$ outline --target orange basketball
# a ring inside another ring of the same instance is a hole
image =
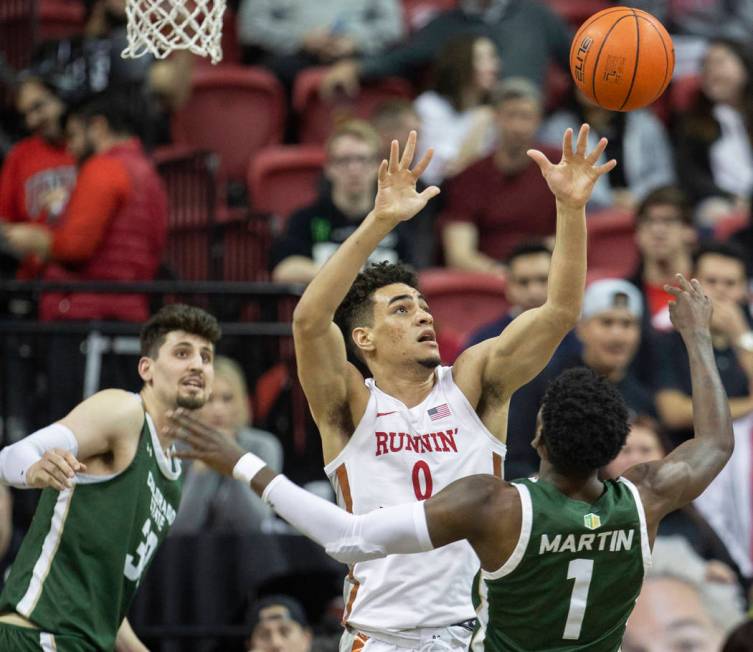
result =
[[[570,54],[571,73],[578,88],[598,105],[609,110],[628,111],[640,108],[652,103],[664,92],[672,76],[675,60],[672,40],[665,28],[655,17],[644,11],[627,7],[613,7],[598,12],[584,22],[577,32],[572,42]]]

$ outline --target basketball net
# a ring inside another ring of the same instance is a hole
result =
[[[149,53],[162,60],[175,50],[187,50],[199,56],[209,56],[213,63],[218,63],[222,58],[221,40],[223,15],[226,7],[226,0],[126,0],[128,46],[120,55],[124,58],[136,58]]]

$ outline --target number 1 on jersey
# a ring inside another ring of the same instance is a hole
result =
[[[569,606],[566,624],[562,638],[568,640],[577,640],[580,636],[581,630],[586,608],[590,584],[592,577],[594,560],[586,559],[574,559],[569,563],[567,579],[575,579]]]
[[[426,461],[420,460],[414,464],[412,472],[412,480],[415,496],[420,501],[425,500],[431,497],[433,488],[433,484],[430,469]],[[423,475],[423,490],[421,487],[420,475]]]

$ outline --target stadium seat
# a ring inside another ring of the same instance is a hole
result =
[[[635,271],[639,256],[634,237],[635,229],[634,216],[631,212],[619,209],[606,209],[589,215],[588,220],[588,265],[589,269],[609,270],[614,276],[623,277],[628,276]]]
[[[219,155],[221,179],[245,184],[246,169],[251,158],[261,148],[281,142],[285,115],[285,103],[283,90],[275,77],[264,69],[256,67],[243,67],[229,64],[215,67],[200,66],[195,69],[192,82],[192,94],[185,106],[174,114],[172,122],[173,139],[176,143],[214,151]]]
[[[407,80],[396,78],[386,78],[380,81],[363,85],[355,99],[340,97],[330,104],[319,97],[319,86],[326,68],[317,67],[302,71],[296,78],[293,91],[293,106],[299,117],[299,140],[303,143],[324,143],[333,125],[342,120],[351,117],[368,118],[375,107],[384,100],[400,98],[409,99],[413,98],[413,88]]]
[[[442,12],[453,9],[457,6],[457,0],[402,0],[403,12],[406,24],[411,32],[417,31]]]
[[[228,221],[222,225],[222,252],[221,269],[222,279],[226,281],[268,281],[267,258],[272,239],[272,235],[268,220],[255,216],[240,220]]]
[[[572,88],[572,80],[569,74],[557,65],[552,63],[548,66],[545,81],[545,95],[544,100],[546,113],[550,113],[559,108],[566,100]]]
[[[169,146],[156,149],[153,155],[154,162],[166,186],[169,204],[168,232],[165,259],[168,268],[182,280],[208,280],[217,276],[217,271],[213,269],[213,253],[216,249],[214,241],[216,196],[215,189],[216,156],[210,152],[177,146]]]
[[[38,28],[37,33],[39,41],[62,39],[82,34],[84,29],[85,12],[83,2],[75,0],[42,0],[38,5]]]
[[[251,205],[254,211],[275,216],[280,231],[292,211],[311,202],[316,198],[325,158],[324,149],[317,145],[302,145],[300,146],[275,146],[262,149],[252,160],[248,169],[248,185],[251,198]]]
[[[608,0],[545,0],[545,3],[558,14],[567,22],[576,29],[588,18],[595,13],[614,5]]]
[[[748,226],[750,220],[748,211],[742,210],[736,210],[723,218],[715,225],[714,232],[714,238],[717,240],[725,241],[738,231]]]
[[[671,113],[681,113],[688,110],[698,94],[700,90],[701,83],[700,76],[696,75],[691,75],[673,79],[669,87],[669,101]]]
[[[503,278],[496,275],[438,268],[419,271],[419,286],[429,305],[435,320],[439,344],[451,350],[441,350],[443,361],[447,363],[452,362],[459,352],[463,342],[479,327],[500,317],[508,307],[505,295],[505,282]]]

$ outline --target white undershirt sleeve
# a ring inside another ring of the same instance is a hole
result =
[[[273,479],[264,491],[262,497],[278,514],[304,534],[324,547],[329,555],[344,563],[353,563],[395,554],[417,553],[433,549],[429,534],[423,501],[382,508],[363,515],[350,514],[339,507],[297,486],[281,474]]]
[[[59,423],[55,423],[33,433],[15,444],[4,447],[0,453],[0,483],[13,486],[17,488],[28,488],[26,473],[29,467],[41,459],[46,451],[56,448],[71,452],[75,456],[78,451],[78,442],[72,431],[67,427]]]

